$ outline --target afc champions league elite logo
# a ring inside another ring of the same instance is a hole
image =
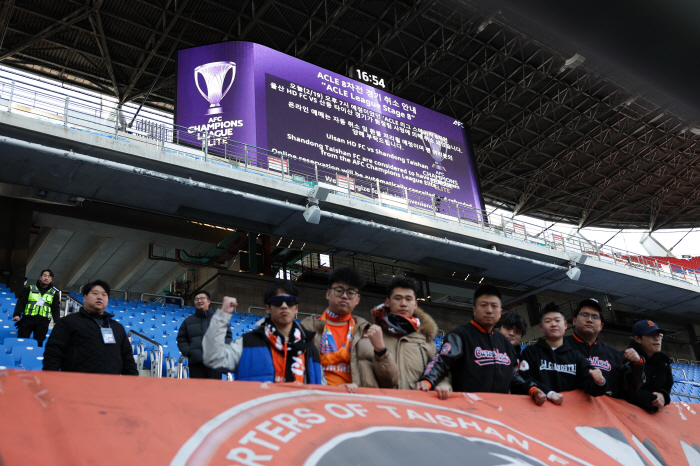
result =
[[[447,154],[448,147],[447,146],[447,141],[442,141],[446,138],[440,136],[433,132],[429,131],[421,131],[420,134],[421,141],[427,152],[430,154],[434,161],[432,167],[438,171],[447,172],[442,163],[444,159],[452,160],[452,157]]]
[[[210,115],[222,113],[223,110],[220,104],[222,99],[229,91],[235,79],[236,69],[236,63],[226,61],[209,63],[196,67],[194,71],[194,76],[196,85],[201,95],[210,103],[210,107],[206,113]],[[201,74],[206,84],[207,94],[203,92],[200,86],[197,74]],[[231,70],[231,79],[224,91],[224,83],[229,70]]]

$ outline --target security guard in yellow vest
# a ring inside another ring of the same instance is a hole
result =
[[[52,286],[53,274],[51,270],[47,269],[42,271],[39,279],[36,284],[25,288],[19,298],[16,305],[13,320],[17,321],[18,338],[29,338],[32,334],[41,347],[48,331],[51,316],[56,323],[60,317],[61,292]]]

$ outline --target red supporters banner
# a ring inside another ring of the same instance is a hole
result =
[[[654,415],[624,402],[606,397],[592,398],[582,392],[567,392],[562,407],[550,403],[538,408],[527,396],[454,393],[448,401],[440,401],[434,392],[360,389],[353,395],[341,388],[206,380],[184,380],[20,371],[0,371],[0,465],[168,465],[179,466],[260,465],[346,466],[369,465],[473,465],[486,466],[531,465],[700,465],[700,404],[673,403]]]

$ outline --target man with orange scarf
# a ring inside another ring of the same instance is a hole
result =
[[[319,318],[308,317],[300,323],[303,328],[317,333],[314,342],[319,351],[321,363],[328,385],[344,385],[350,393],[354,392],[358,386],[373,386],[366,376],[372,372],[371,356],[357,354],[362,352],[366,353],[371,346],[365,343],[363,352],[359,344],[363,341],[363,336],[370,325],[364,318],[352,316],[352,312],[360,301],[360,290],[365,284],[365,280],[356,269],[349,267],[334,269],[329,278],[329,287],[326,293],[328,307]]]
[[[213,315],[208,329],[202,342],[204,364],[213,369],[235,373],[236,380],[268,382],[295,382],[305,384],[324,384],[318,351],[313,344],[314,332],[304,330],[294,320],[298,310],[298,289],[290,282],[279,282],[272,285],[265,294],[265,309],[269,315],[259,327],[226,345],[224,339],[230,318],[237,305],[236,298],[225,297],[222,308]]]

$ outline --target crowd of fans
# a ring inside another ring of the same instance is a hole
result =
[[[573,316],[574,335],[564,336],[568,323],[562,310],[552,302],[541,311],[539,327],[545,336],[521,352],[520,341],[527,328],[526,320],[516,314],[502,311],[502,298],[499,289],[489,284],[481,285],[474,294],[473,319],[446,334],[439,353],[434,341],[438,329],[434,320],[418,306],[418,282],[406,276],[395,276],[387,287],[385,301],[371,310],[371,322],[352,314],[360,300],[365,281],[357,270],[347,267],[332,270],[326,292],[328,306],[320,317],[309,317],[298,323],[299,291],[291,282],[276,282],[264,294],[266,317],[255,329],[232,341],[229,322],[238,302],[235,297],[224,297],[221,309],[213,312],[208,292],[199,292],[195,297],[195,312],[181,324],[177,339],[180,352],[189,358],[190,378],[220,378],[223,372],[233,372],[238,381],[287,382],[344,386],[352,394],[358,387],[433,390],[441,400],[449,398],[451,391],[508,393],[530,396],[537,405],[564,403],[564,392],[580,389],[592,396],[606,395],[622,399],[655,413],[669,403],[672,383],[671,360],[661,350],[664,331],[651,321],[636,322],[629,348],[622,353],[597,339],[605,323],[600,304],[592,298],[580,302]],[[77,313],[58,319],[59,291],[52,287],[53,272],[45,269],[36,285],[30,285],[20,297],[14,317],[23,337],[33,333],[41,345],[52,315],[56,323],[45,347],[43,369],[108,374],[138,375],[131,344],[123,326],[106,311],[111,287],[100,279],[83,286],[83,305]]]

